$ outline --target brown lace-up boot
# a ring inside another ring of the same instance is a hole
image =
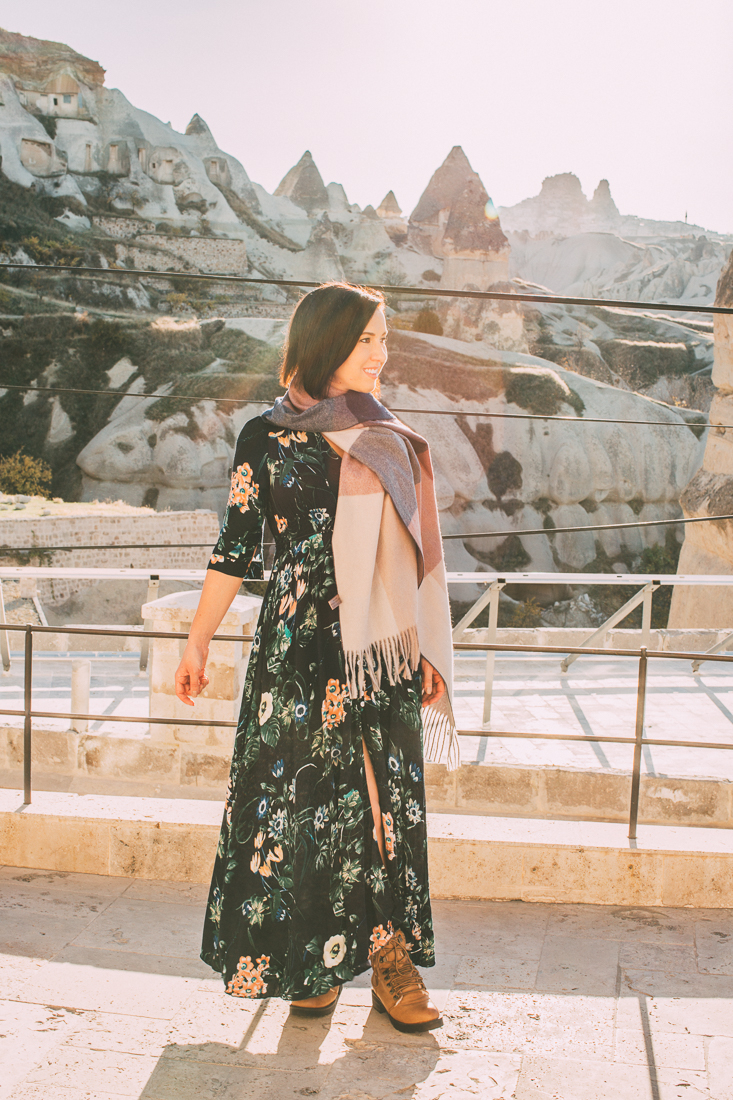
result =
[[[399,1031],[408,1033],[427,1031],[443,1025],[440,1013],[432,1003],[422,979],[411,960],[402,931],[396,933],[380,948],[372,953],[371,960],[373,971],[371,980],[373,1005],[378,1012],[387,1014],[393,1026]]]

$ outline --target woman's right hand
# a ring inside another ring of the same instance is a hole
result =
[[[205,667],[208,654],[208,647],[204,649],[194,646],[187,645],[183,657],[175,675],[175,688],[177,699],[192,707],[195,699],[209,684],[209,679],[205,672]]]

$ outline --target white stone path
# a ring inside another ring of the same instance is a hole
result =
[[[366,974],[345,989],[332,1020],[291,1019],[282,1001],[249,1002],[224,996],[220,980],[197,958],[206,891],[205,887],[5,867],[0,872],[0,1100],[302,1100],[600,1100],[733,1100],[733,911],[446,901],[435,903],[438,966],[423,973],[445,1018],[444,1028],[421,1036],[403,1036],[371,1009]]]
[[[557,734],[633,736],[637,688],[637,661],[605,657],[581,657],[563,677],[557,658],[532,656],[507,658],[497,657],[491,729]],[[645,728],[648,737],[733,743],[733,669],[727,665],[704,664],[700,674],[693,676],[689,662],[650,659]],[[501,763],[606,770],[631,770],[631,746],[561,741],[463,737],[462,752],[464,762]],[[92,713],[146,716],[148,704],[148,678],[139,672],[139,660],[136,654],[80,654],[92,660]],[[644,749],[643,769],[650,774],[733,778],[733,751],[651,747]],[[60,655],[41,653],[34,658],[34,708],[46,710],[70,708],[70,659]],[[481,728],[485,660],[483,656],[460,656],[456,663],[456,709],[459,728]],[[22,660],[15,658],[11,672],[0,677],[0,707],[22,708]],[[145,724],[107,723],[92,724],[89,731],[143,738],[148,733]],[[43,719],[37,725],[68,729],[68,721]]]

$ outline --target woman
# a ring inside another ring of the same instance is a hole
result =
[[[289,389],[273,408],[245,425],[237,443],[228,507],[176,679],[176,695],[190,706],[209,681],[205,672],[208,645],[243,580],[263,579],[262,530],[266,519],[275,539],[275,559],[249,660],[224,815],[204,929],[202,958],[223,975],[228,994],[251,997],[282,996],[299,1015],[326,1015],[334,1010],[342,984],[372,966],[373,1003],[402,1031],[424,1031],[442,1024],[414,964],[435,965],[428,882],[421,707],[429,706],[434,756],[448,744],[449,761],[455,762],[455,733],[445,683],[452,683],[450,622],[428,444],[398,421],[372,396],[387,358],[385,304],[381,294],[345,284],[327,284],[304,296],[291,318],[281,380]]]

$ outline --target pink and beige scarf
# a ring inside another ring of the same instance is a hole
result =
[[[432,465],[427,441],[398,420],[374,396],[354,391],[317,401],[292,384],[287,394],[263,415],[278,426],[294,430],[319,432],[343,454],[333,537],[334,564],[349,695],[355,699],[363,695],[369,681],[376,691],[385,673],[392,685],[401,679],[411,679],[423,655],[444,679],[448,692],[423,710],[425,760],[447,763],[449,770],[459,766],[460,757],[451,700],[453,687],[453,655],[450,612]]]

